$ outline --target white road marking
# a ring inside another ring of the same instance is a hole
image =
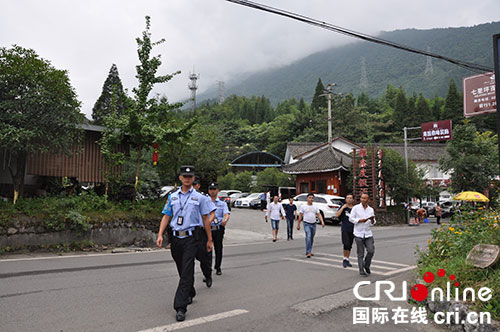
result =
[[[392,265],[404,267],[408,267],[410,265],[404,264],[391,262],[378,260],[372,260],[372,262],[374,262],[379,263]],[[317,253],[321,255],[336,257],[341,258],[343,258],[343,256],[341,255],[332,254],[324,253]],[[357,258],[355,257],[354,257],[355,259]]]
[[[308,264],[313,264],[323,266],[332,267],[340,269],[346,269],[342,266],[343,256],[339,255],[324,253],[316,253],[314,257],[309,259],[305,258],[284,258],[287,260],[295,261]],[[372,260],[372,262],[376,262],[376,265],[372,264],[371,267],[371,273],[379,275],[388,276],[402,272],[414,269],[416,268],[416,265],[407,265],[403,264],[384,261],[376,260]],[[318,260],[327,261],[338,264],[331,264],[322,262],[318,262]],[[354,261],[350,262],[354,267],[358,267],[358,264]],[[320,257],[322,256],[328,256],[335,257],[338,259],[332,258]],[[390,271],[379,271],[379,269],[386,270]],[[387,266],[389,264],[394,266]],[[379,265],[384,264],[385,266]]]
[[[217,314],[212,315],[198,318],[191,320],[171,324],[140,331],[137,332],[163,332],[172,331],[188,327],[190,327],[218,320],[232,317],[247,313],[247,310],[238,309],[234,310]]]

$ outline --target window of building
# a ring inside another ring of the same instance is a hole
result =
[[[321,180],[316,182],[317,193],[321,193],[325,194],[326,192],[326,180]]]
[[[309,191],[309,183],[300,183],[300,192],[303,193],[308,193]]]

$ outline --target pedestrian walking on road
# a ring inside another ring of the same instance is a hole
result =
[[[300,230],[300,224],[303,219],[304,225],[306,248],[306,257],[309,258],[314,255],[312,251],[313,244],[316,231],[316,218],[318,218],[321,222],[322,227],[325,227],[325,223],[318,207],[313,205],[314,199],[314,194],[310,193],[307,197],[307,204],[300,207],[300,212],[297,226],[297,230]]]
[[[289,202],[288,204],[283,204],[286,213],[287,229],[287,240],[293,240],[293,230],[294,220],[297,219],[297,208],[295,204],[294,205],[294,201],[293,197],[290,197]]]
[[[267,207],[267,199],[266,195],[267,196],[265,192],[264,192],[260,194],[261,206],[261,211],[266,211]]]
[[[370,265],[375,252],[374,239],[371,228],[376,222],[375,216],[373,208],[368,205],[369,195],[365,193],[361,195],[361,202],[352,208],[349,219],[354,225],[354,233],[357,249],[358,264],[360,276],[365,277],[371,274]],[[367,253],[365,257],[364,253],[366,248]]]
[[[202,271],[204,277],[202,281],[206,283],[207,287],[212,287],[212,251],[208,252],[205,249],[207,238],[202,232],[202,243],[199,248],[196,258],[200,263],[200,268]],[[208,202],[207,204],[213,209],[209,216],[210,222],[211,224],[215,218],[215,205],[213,205],[212,201],[208,195],[204,193],[200,190],[201,184],[201,179],[196,175],[193,182],[193,187],[196,191],[202,195],[201,200],[204,200]],[[202,224],[201,227],[205,227]]]
[[[184,321],[187,310],[187,306],[191,304],[196,293],[194,286],[194,261],[200,246],[204,244],[204,250],[211,252],[213,248],[212,237],[209,215],[214,210],[212,204],[208,201],[192,187],[194,174],[194,166],[181,166],[179,179],[183,186],[171,195],[169,200],[162,212],[163,216],[160,225],[156,243],[159,248],[162,248],[163,238],[163,234],[168,226],[172,229],[171,255],[175,262],[179,276],[179,281],[174,300],[174,308],[176,311],[176,321]],[[203,243],[202,239],[203,233],[207,240]],[[204,227],[200,227],[203,223]]]
[[[208,188],[209,195],[213,204],[214,204],[216,208],[215,213],[215,217],[211,224],[211,229],[214,246],[215,256],[215,269],[217,275],[221,275],[221,265],[223,253],[223,240],[225,231],[225,227],[229,219],[230,213],[226,203],[218,199],[219,187],[217,182],[211,182]]]
[[[354,224],[349,221],[350,214],[353,207],[354,200],[352,195],[348,194],[346,197],[346,202],[337,212],[336,217],[341,220],[341,236],[343,247],[343,267],[353,267],[349,260],[351,250],[354,239]]]
[[[265,218],[267,223],[267,219],[270,218],[271,220],[272,229],[273,237],[273,242],[276,242],[279,228],[279,223],[280,219],[284,219],[285,215],[286,215],[284,209],[283,210],[283,205],[278,202],[278,197],[277,195],[273,197],[273,201],[272,203],[268,205],[267,212]]]
[[[437,203],[435,209],[435,215],[437,219],[437,224],[438,224],[442,223],[440,222],[442,215],[442,209],[439,203]]]

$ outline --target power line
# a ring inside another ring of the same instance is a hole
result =
[[[302,15],[253,2],[244,0],[226,0],[226,1],[264,11],[286,17],[342,34],[367,41],[391,47],[418,54],[424,55],[443,60],[462,67],[472,71],[481,73],[486,72],[491,72],[494,70],[489,67],[460,60],[447,57],[437,54],[407,46],[372,36],[362,33],[357,32],[337,26]]]

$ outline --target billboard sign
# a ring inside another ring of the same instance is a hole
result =
[[[496,112],[495,76],[492,72],[463,78],[464,104],[464,116],[469,117],[483,114]]]
[[[447,140],[452,140],[452,120],[442,120],[444,121],[439,121],[424,123],[421,124],[422,138],[422,142],[431,142]]]

